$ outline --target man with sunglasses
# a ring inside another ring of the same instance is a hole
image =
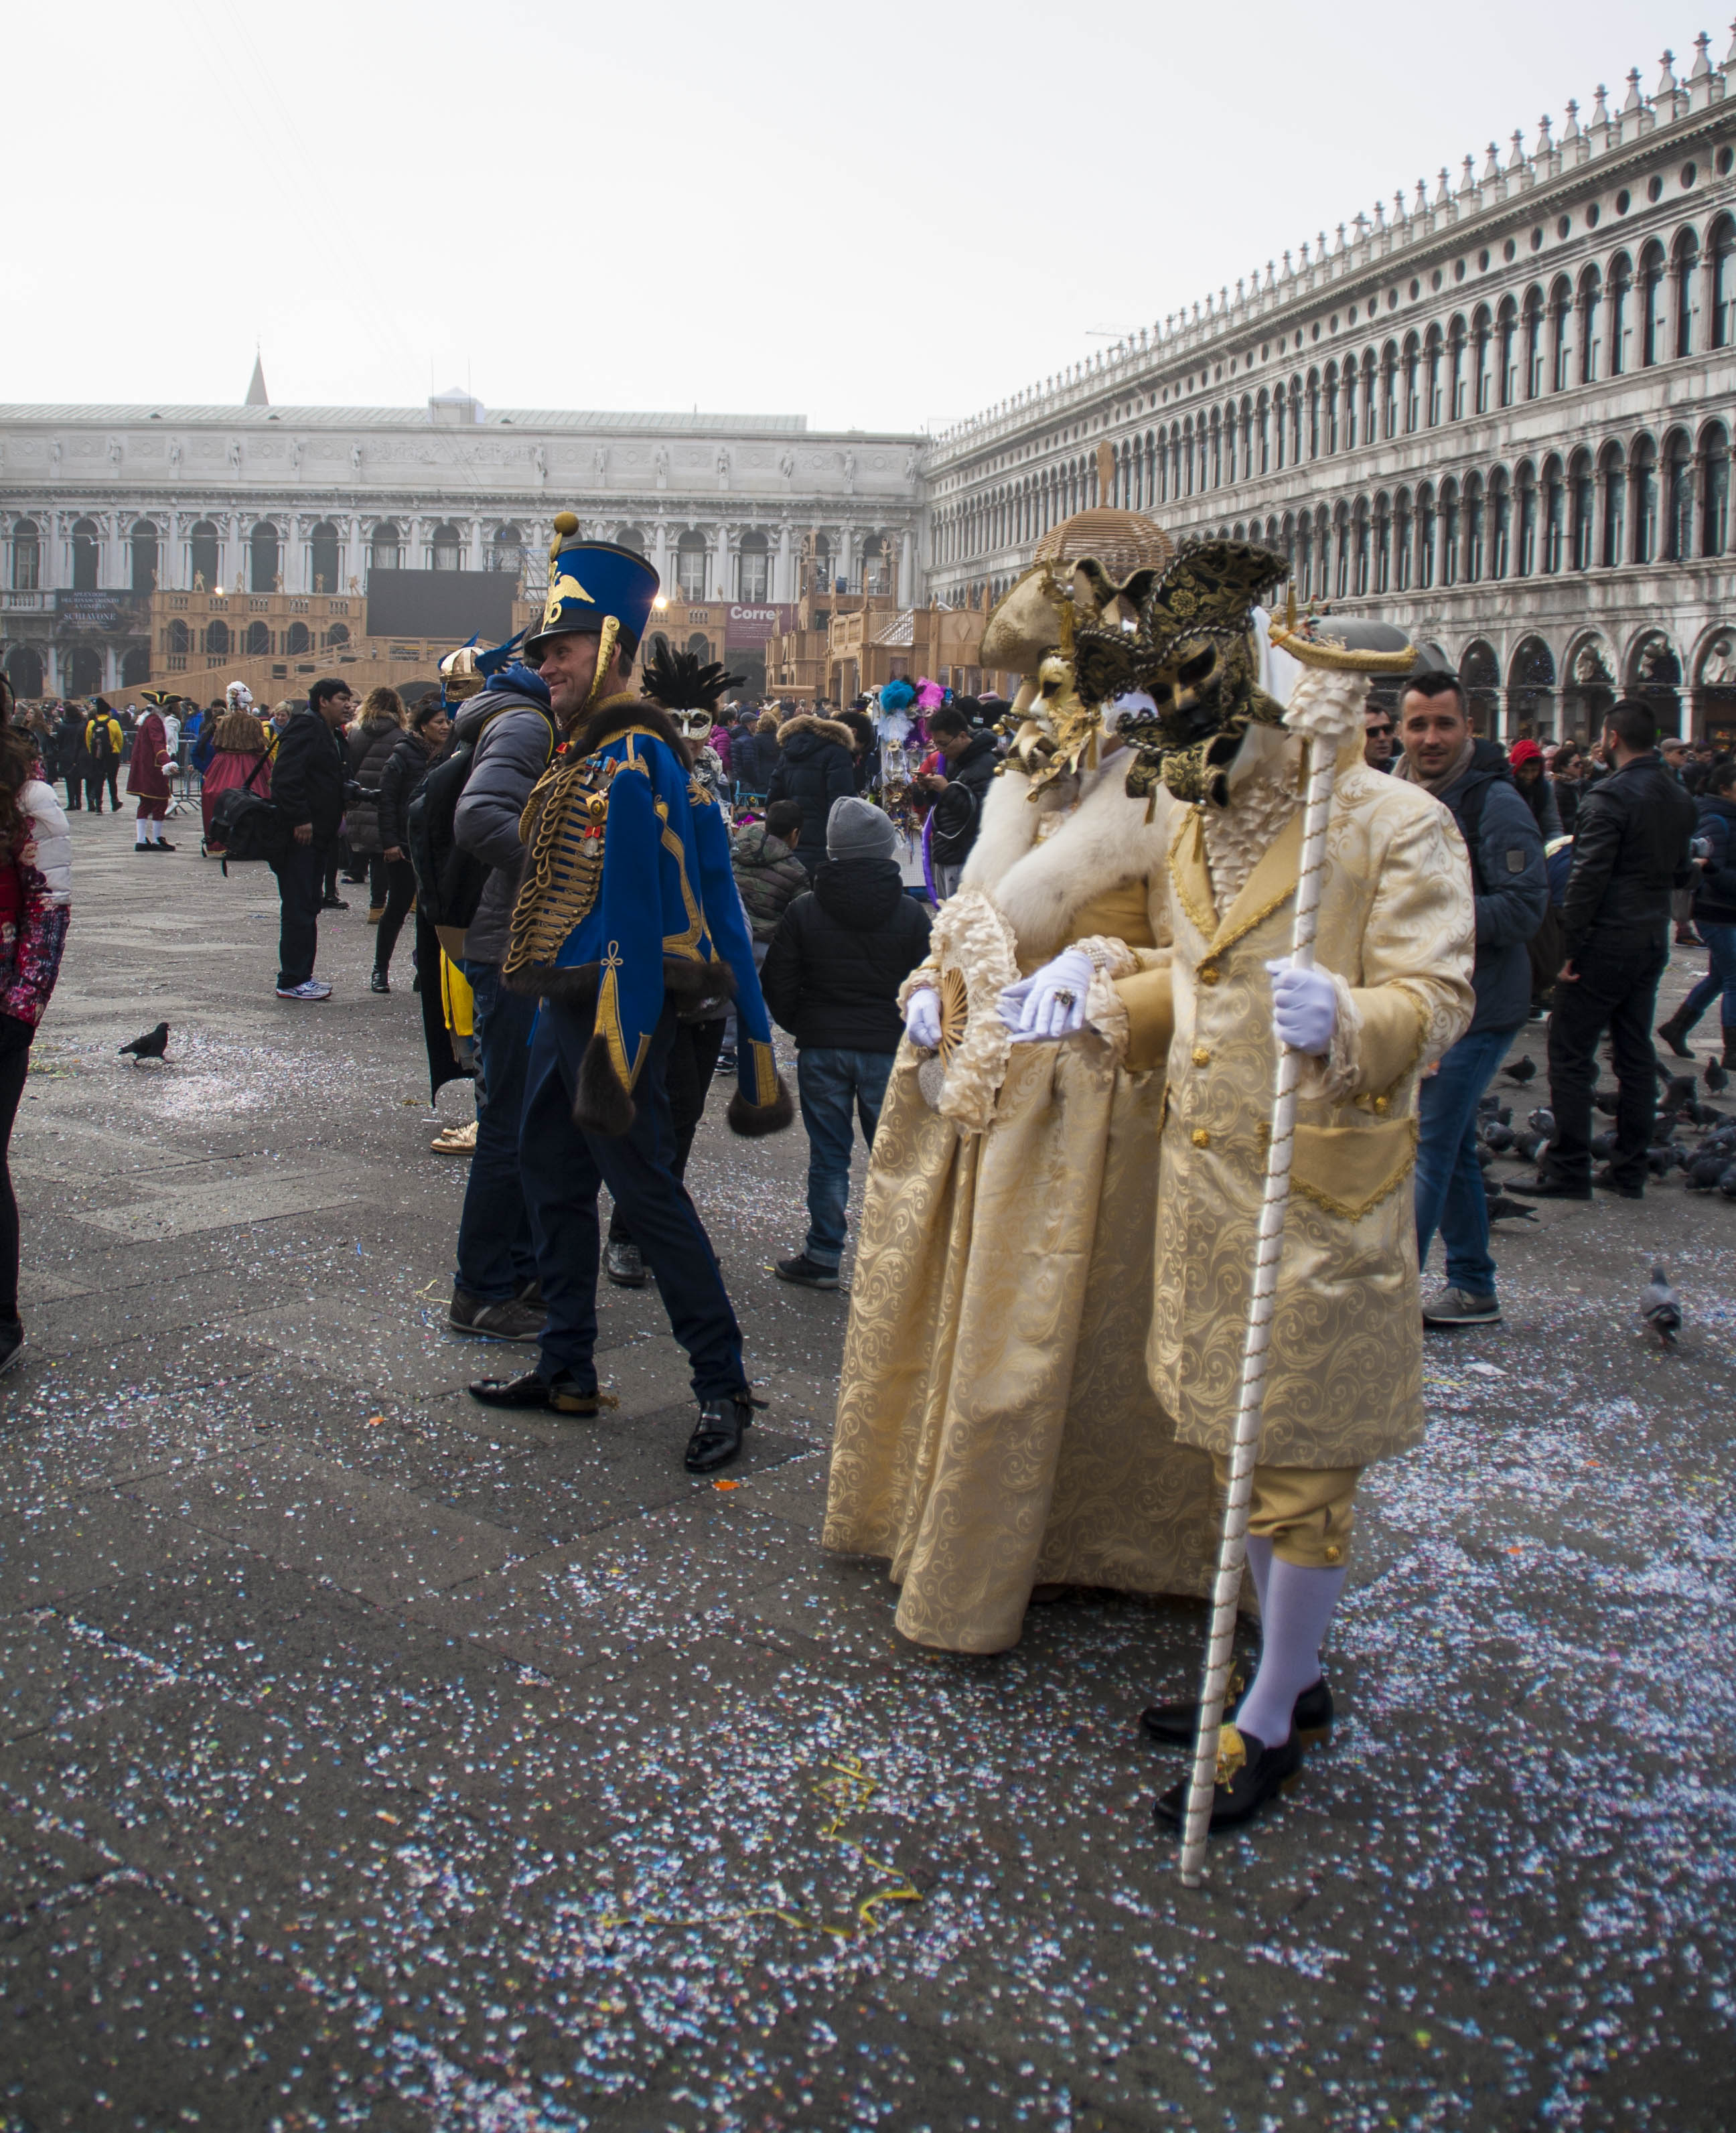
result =
[[[1364,758],[1367,766],[1378,771],[1390,773],[1392,768],[1396,737],[1394,715],[1390,709],[1371,699],[1364,707],[1365,730]]]

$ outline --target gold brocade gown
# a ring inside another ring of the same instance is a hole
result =
[[[1126,1045],[1085,1033],[1063,1041],[1013,1044],[986,1129],[968,1134],[928,1105],[917,1082],[921,1056],[905,1041],[896,1059],[873,1149],[853,1282],[824,1536],[828,1549],[883,1557],[900,1592],[896,1626],[919,1644],[960,1652],[995,1654],[1016,1643],[1033,1586],[1057,1582],[1149,1593],[1204,1594],[1210,1583],[1213,1540],[1209,1459],[1180,1446],[1146,1376],[1164,1070],[1126,1064]],[[1028,974],[1072,941],[1107,937],[1154,961],[1169,815],[1147,825],[1145,802],[1126,801],[1117,765],[1045,839],[1016,773],[996,782],[967,879],[1014,929],[1020,969]]]

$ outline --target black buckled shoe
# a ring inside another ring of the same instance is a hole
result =
[[[711,1473],[734,1461],[742,1449],[744,1432],[753,1419],[753,1402],[745,1391],[732,1395],[710,1399],[702,1403],[698,1419],[684,1455],[684,1464],[689,1473]]]
[[[579,1386],[569,1370],[558,1371],[552,1380],[545,1380],[538,1371],[530,1370],[510,1379],[487,1379],[471,1383],[468,1389],[470,1396],[485,1406],[517,1409],[544,1409],[565,1415],[591,1416],[619,1404],[615,1396]]]
[[[1140,1714],[1140,1726],[1148,1737],[1163,1745],[1192,1750],[1197,1736],[1200,1705],[1197,1698],[1165,1703],[1148,1708]],[[1299,1695],[1294,1707],[1292,1725],[1296,1736],[1304,1745],[1325,1736],[1330,1731],[1335,1715],[1332,1695],[1323,1678]],[[1226,1722],[1236,1717],[1247,1682],[1238,1667],[1232,1671],[1225,1708]]]
[[[1225,1725],[1220,1732],[1217,1771],[1208,1827],[1213,1832],[1237,1826],[1250,1820],[1301,1771],[1304,1758],[1301,1744],[1294,1730],[1286,1742],[1268,1748],[1252,1736],[1243,1736],[1233,1726]],[[1184,1779],[1162,1794],[1154,1803],[1154,1819],[1158,1824],[1181,1829],[1185,1819],[1189,1780]]]

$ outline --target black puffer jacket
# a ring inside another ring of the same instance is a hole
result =
[[[1561,912],[1565,955],[1574,960],[1590,941],[1617,955],[1653,938],[1661,946],[1670,920],[1671,891],[1688,883],[1688,845],[1695,831],[1695,806],[1691,798],[1654,750],[1636,758],[1582,794],[1574,836],[1574,860]]]
[[[420,737],[412,731],[401,734],[379,776],[377,823],[381,852],[396,850],[407,858],[407,815],[410,803],[427,773],[433,758]]]
[[[896,1051],[904,1028],[895,996],[904,980],[927,954],[931,925],[927,910],[905,893],[897,864],[890,859],[822,862],[813,890],[798,896],[787,908],[770,944],[761,973],[762,990],[774,1018],[794,1034],[799,1046],[889,1053]]]
[[[803,810],[798,856],[812,876],[824,859],[827,823],[836,800],[856,794],[855,766],[851,750],[856,736],[841,723],[803,713],[787,721],[778,736],[783,755],[768,787],[768,805],[784,797],[795,800]]]
[[[1694,918],[1713,926],[1736,926],[1736,802],[1729,796],[1706,793],[1697,799],[1698,817],[1695,835],[1709,844],[1712,851],[1698,874],[1694,905]]]
[[[980,825],[983,801],[999,761],[995,734],[984,729],[973,734],[959,758],[943,769],[947,788],[935,797],[931,859],[936,865],[961,866],[973,848]]]
[[[350,776],[370,796],[377,792],[387,764],[403,734],[395,720],[376,718],[354,728],[346,738]],[[382,852],[394,840],[382,838],[377,799],[372,797],[352,798],[347,810],[347,835],[352,853],[370,855]]]
[[[344,815],[346,764],[341,742],[321,715],[309,708],[294,713],[282,732],[273,762],[271,796],[292,828],[306,822],[311,825],[313,843],[321,845],[335,841]]]
[[[729,773],[739,794],[764,796],[781,759],[775,734],[762,734],[737,727],[731,736]]]

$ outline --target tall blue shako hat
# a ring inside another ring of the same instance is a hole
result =
[[[595,633],[599,638],[596,668],[586,705],[596,700],[601,677],[613,662],[618,638],[624,629],[638,644],[643,639],[661,583],[657,572],[641,555],[613,542],[580,540],[577,515],[563,510],[553,520],[555,539],[551,542],[547,595],[541,627],[526,640],[526,654],[533,660],[552,636],[568,633]]]

